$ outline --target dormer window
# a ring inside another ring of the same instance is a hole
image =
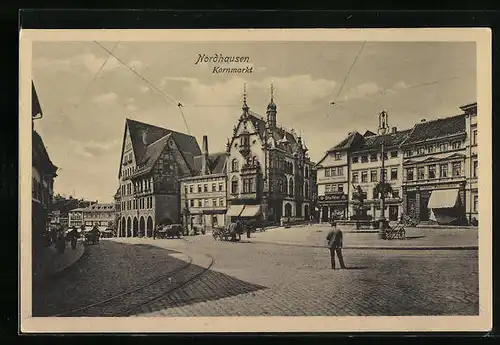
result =
[[[235,172],[239,170],[239,165],[237,159],[233,159],[232,161],[232,165],[231,165],[233,173],[234,172]]]

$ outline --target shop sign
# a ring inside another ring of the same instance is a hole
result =
[[[345,194],[331,194],[327,195],[319,196],[319,201],[347,201],[347,195]]]

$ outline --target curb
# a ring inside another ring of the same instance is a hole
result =
[[[354,245],[355,246],[344,246],[343,249],[357,249],[380,250],[478,250],[478,246],[376,246],[370,246],[362,245],[358,246]],[[254,241],[253,243],[258,243],[279,245],[284,246],[306,247],[315,248],[326,248],[325,246],[285,242],[258,241]]]
[[[88,251],[86,246],[82,243],[81,245],[83,246],[83,250],[79,256],[71,263],[49,274],[39,277],[38,278],[33,280],[33,284],[42,285],[48,281],[50,279],[56,279],[64,273],[68,271],[70,269],[76,264],[86,255]]]

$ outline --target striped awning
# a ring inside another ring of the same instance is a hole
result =
[[[261,206],[259,205],[246,205],[241,214],[240,217],[254,217],[260,214],[261,210]]]
[[[228,209],[226,215],[230,217],[239,217],[243,210],[245,206],[246,205],[230,205]]]
[[[443,190],[436,190],[432,191],[428,203],[428,209],[448,208],[452,208],[456,206],[458,200],[459,194],[458,195],[459,189],[447,189]]]

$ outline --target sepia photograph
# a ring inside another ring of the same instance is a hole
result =
[[[491,326],[491,33],[480,29],[359,30],[205,30],[202,36],[198,30],[119,31],[79,30],[26,30],[21,32],[20,95],[20,230],[21,322],[26,332],[126,332],[307,331],[488,330]]]

